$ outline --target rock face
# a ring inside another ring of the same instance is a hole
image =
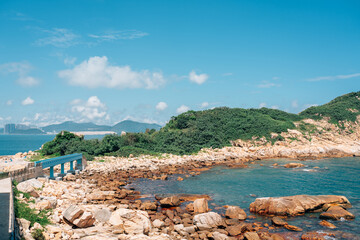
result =
[[[194,212],[197,213],[204,213],[208,211],[208,203],[206,199],[202,198],[203,199],[196,199],[194,202]]]
[[[247,216],[247,215],[244,210],[237,206],[229,206],[226,211],[225,215],[227,218],[234,219],[245,220]]]
[[[198,214],[194,216],[193,220],[193,224],[197,226],[200,230],[204,230],[219,227],[217,226],[222,226],[225,224],[224,221],[220,215],[214,212],[207,212],[209,213]]]
[[[250,211],[253,212],[264,215],[284,215],[293,216],[305,213],[305,212],[320,209],[326,204],[337,205],[337,204],[350,207],[351,205],[347,198],[343,196],[329,195],[320,195],[316,196],[304,195],[297,195],[295,196],[281,197],[277,197],[257,198],[254,202],[250,204]]]
[[[329,219],[338,220],[342,218],[347,219],[354,219],[355,217],[354,215],[346,210],[339,206],[332,206],[325,212],[320,215],[320,218],[327,219]]]
[[[111,218],[110,216],[109,222],[111,225],[116,226],[122,227],[127,234],[148,234],[151,230],[152,229],[150,220],[147,212],[138,210],[133,210],[121,208],[112,213]]]

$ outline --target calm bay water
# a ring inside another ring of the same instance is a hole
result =
[[[13,155],[19,152],[26,152],[32,150],[32,151],[37,150],[45,143],[54,139],[55,135],[0,135],[0,155]],[[100,139],[105,135],[89,135],[84,137],[86,138],[84,139],[91,139],[96,138]]]
[[[279,166],[289,162],[289,160],[281,159],[260,161],[244,169],[230,169],[223,167],[216,167],[197,176],[184,179],[184,181],[176,181],[176,176],[174,176],[168,181],[138,180],[132,185],[138,190],[145,194],[178,193],[207,194],[211,196],[213,200],[211,202],[219,206],[228,205],[237,205],[244,209],[250,214],[248,210],[250,203],[256,199],[250,195],[254,194],[258,197],[266,197],[287,196],[303,194],[314,195],[343,195],[347,197],[353,206],[349,211],[356,215],[356,219],[352,221],[330,221],[337,226],[339,231],[349,232],[360,236],[360,158],[339,158],[335,159],[311,160],[300,163],[306,164],[306,168],[296,169],[286,169],[282,167],[275,168],[271,165],[278,162]],[[313,230],[329,230],[317,224],[320,222],[319,213],[313,213],[287,219],[288,223],[301,227],[306,231]],[[270,223],[270,218],[258,216],[256,220]],[[312,167],[320,167],[316,170]],[[278,229],[274,231],[285,231]],[[291,160],[291,162],[301,162],[295,161]]]

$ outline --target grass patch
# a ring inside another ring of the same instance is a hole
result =
[[[50,220],[48,218],[47,213],[51,210],[42,210],[38,212],[38,211],[29,207],[28,203],[24,202],[22,202],[15,197],[19,197],[20,193],[21,194],[27,199],[31,198],[30,197],[29,193],[24,193],[20,191],[18,191],[16,187],[18,183],[15,180],[13,183],[14,200],[14,204],[15,214],[16,218],[23,218],[31,222],[31,226],[33,226],[35,222],[39,223],[43,227],[49,224],[50,224]]]

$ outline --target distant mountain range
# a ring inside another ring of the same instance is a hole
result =
[[[19,131],[17,130],[14,134],[39,134],[52,133],[56,133],[60,132],[64,130],[73,132],[96,131],[112,131],[121,134],[122,131],[129,132],[144,132],[148,129],[153,129],[158,130],[162,127],[157,124],[142,123],[129,120],[125,120],[116,124],[113,126],[101,125],[97,125],[91,122],[87,123],[78,123],[70,121],[65,122],[58,124],[54,124],[46,126],[41,128],[43,132],[39,129],[31,129]],[[3,128],[0,129],[0,134],[4,132]]]
[[[101,125],[97,125],[91,122],[87,123],[78,123],[70,121],[65,122],[60,124],[55,124],[47,126],[42,128],[45,132],[55,132],[57,133],[63,130],[75,132],[88,131],[111,131],[115,132],[119,134],[123,131],[128,132],[144,132],[148,129],[153,129],[158,130],[162,127],[157,124],[142,123],[129,120],[125,120],[116,124],[113,126]]]

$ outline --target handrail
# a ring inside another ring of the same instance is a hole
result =
[[[35,162],[35,166],[42,164],[42,168],[52,167],[61,164],[66,163],[71,161],[75,161],[81,159],[82,159],[82,154],[76,153],[74,154],[67,155],[65,156],[57,157],[49,159],[42,160]]]

